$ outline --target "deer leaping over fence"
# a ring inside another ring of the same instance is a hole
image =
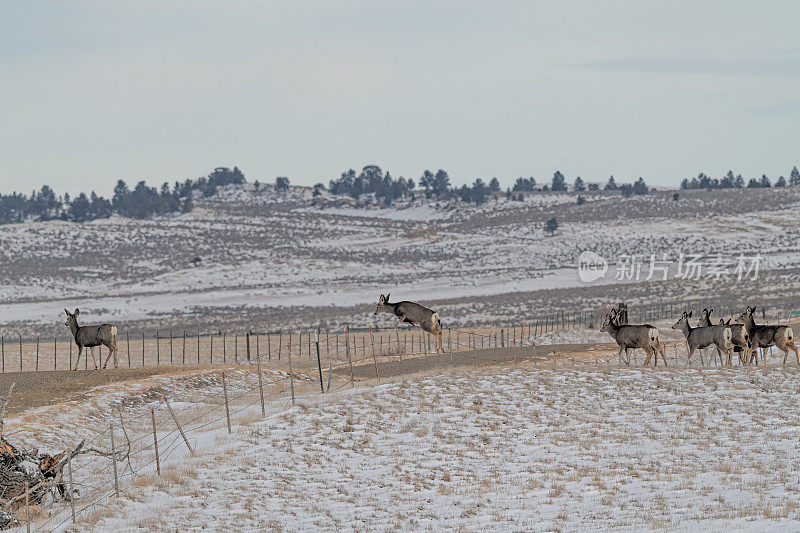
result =
[[[419,326],[422,330],[436,336],[436,348],[438,353],[443,351],[442,326],[438,313],[417,303],[406,301],[402,301],[395,303],[389,303],[389,293],[385,296],[381,294],[374,314],[377,315],[381,313],[390,313],[396,316],[401,323],[407,323]]]

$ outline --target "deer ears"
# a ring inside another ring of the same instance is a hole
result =
[[[77,308],[76,307],[74,314],[75,318],[76,317],[80,314],[80,310]]]
[[[690,310],[687,316],[688,317],[692,317],[693,313],[693,309],[691,312]]]
[[[68,317],[70,316],[70,312],[66,309],[64,309],[65,313]]]
[[[387,297],[382,294],[380,294],[379,301],[379,303],[385,303],[387,301]]]

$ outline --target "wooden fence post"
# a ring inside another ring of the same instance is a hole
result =
[[[185,330],[184,330],[183,334],[182,353],[182,365],[186,365],[186,350],[187,334]]]
[[[250,331],[246,332],[246,356],[248,362],[250,359]]]
[[[160,461],[158,449],[157,431],[155,417],[154,412],[154,408],[151,408],[151,416],[153,432],[154,444],[155,455],[155,459],[157,470],[157,475],[161,476],[160,465]]]
[[[155,341],[156,339],[157,357],[157,366],[160,366],[160,333],[158,329],[156,332],[156,336]]]
[[[197,362],[198,366],[200,363],[200,333],[198,330],[197,337],[197,352],[196,354],[197,358]]]
[[[262,417],[265,417],[265,404],[263,386],[263,379],[261,370],[260,355],[257,355],[257,369],[259,381],[259,386],[260,398]]]
[[[345,346],[347,359],[348,359],[350,375],[350,380],[351,388],[354,388],[354,381],[352,360],[350,351],[349,346],[349,327],[346,327],[345,336]]]
[[[20,372],[24,371],[23,370],[23,355],[22,342],[21,333],[19,336],[19,354]]]
[[[114,428],[113,423],[110,423],[110,429],[111,451],[113,470],[114,478],[115,496],[119,498],[119,485],[117,467],[116,455],[114,435]]]
[[[162,396],[167,407],[174,422],[175,422],[184,441],[191,454],[194,454],[193,450],[178,420],[176,415],[168,401],[165,395]]]
[[[54,371],[58,370],[57,369],[57,338],[54,338]]]
[[[169,330],[170,350],[170,365],[174,364],[173,363],[173,334],[172,330]]]
[[[146,366],[145,365],[145,334],[146,333],[142,332],[142,367]]]
[[[295,397],[293,379],[292,359],[291,356],[291,349],[290,344],[287,348],[287,353],[289,365],[289,371],[290,385],[292,405],[293,407],[295,404]]]
[[[73,474],[73,470],[71,464],[71,458],[73,450],[69,450],[67,456],[67,464],[69,472],[69,498],[71,510],[72,523],[75,524],[76,522],[75,510],[74,501],[74,491]]]
[[[31,523],[30,517],[29,496],[29,483],[27,480],[25,483],[25,499],[26,529],[27,533],[31,532],[30,522]]]
[[[225,376],[225,372],[223,370],[222,375],[222,379],[225,407],[227,423],[227,430],[230,435],[231,431],[231,426],[229,406],[227,389]]]
[[[323,378],[321,368],[321,362],[320,355],[319,342],[318,333],[315,332],[315,337],[316,353],[317,357],[318,367],[320,382],[321,392],[323,393],[325,392],[323,384]]]
[[[130,341],[129,332],[126,331],[127,354],[128,365],[130,369],[131,366],[130,347]],[[71,342],[70,344],[70,362],[71,360]]]
[[[36,356],[35,369],[38,373],[39,367],[39,359],[40,337],[41,336],[37,335],[36,348]]]
[[[4,335],[0,335],[0,350],[2,353],[2,373],[5,373],[5,360],[4,339]],[[71,368],[71,356],[70,358],[70,370]],[[70,356],[71,354],[71,343],[70,345]]]

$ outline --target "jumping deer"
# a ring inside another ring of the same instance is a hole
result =
[[[800,366],[800,353],[794,342],[792,327],[784,325],[761,325],[755,324],[753,314],[756,308],[748,306],[745,311],[735,320],[742,323],[750,336],[750,341],[752,348],[761,348],[765,349],[773,345],[784,351],[784,355],[783,364],[785,364],[790,349],[795,352]]]
[[[92,348],[103,345],[109,348],[109,353],[102,368],[105,369],[111,356],[114,355],[116,360],[117,347],[116,345],[117,327],[111,324],[107,324],[83,326],[79,326],[78,321],[80,311],[77,307],[73,314],[65,309],[67,317],[66,324],[70,329],[72,333],[76,344],[78,348],[78,354],[75,368],[72,370],[77,370],[79,361],[84,348],[89,348],[94,364],[96,371],[98,367]]]
[[[619,347],[618,357],[626,364],[630,364],[629,350],[639,348],[643,349],[647,355],[644,365],[648,365],[651,358],[655,355],[654,363],[657,367],[658,354],[661,354],[665,366],[667,366],[664,349],[659,341],[659,330],[650,324],[638,325],[618,324],[619,313],[617,309],[613,309],[607,314],[600,330],[610,334],[615,340]],[[622,358],[622,351],[625,351],[625,359]]]
[[[691,311],[688,313],[684,311],[681,317],[671,328],[682,332],[686,339],[688,347],[688,355],[686,364],[684,367],[688,365],[694,352],[714,344],[720,352],[725,353],[728,357],[728,361],[731,361],[733,348],[731,327],[725,326],[699,327],[692,327],[689,323],[689,318],[693,316]]]
[[[443,351],[443,340],[442,325],[438,313],[428,308],[416,303],[408,301],[402,301],[394,303],[389,302],[389,293],[385,296],[381,293],[374,315],[381,313],[390,313],[397,317],[398,321],[402,323],[407,323],[419,326],[423,331],[436,335],[436,348],[438,353]]]
[[[698,326],[701,327],[730,327],[732,335],[732,342],[734,346],[733,351],[739,354],[739,359],[740,363],[748,362],[749,336],[745,327],[743,324],[731,324],[731,318],[726,323],[721,317],[718,325],[713,324],[710,317],[713,312],[713,309],[704,308]],[[717,348],[717,355],[721,358],[721,352]],[[730,359],[727,364],[731,364]]]

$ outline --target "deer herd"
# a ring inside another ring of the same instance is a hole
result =
[[[800,353],[794,342],[791,326],[756,324],[753,316],[756,308],[748,306],[740,316],[713,324],[711,320],[712,309],[704,309],[697,325],[691,325],[692,312],[684,312],[671,329],[683,332],[688,349],[687,366],[696,351],[714,346],[720,364],[731,364],[735,352],[741,364],[758,364],[758,349],[762,349],[762,361],[766,361],[766,349],[774,346],[784,352],[784,365],[790,350],[794,352],[800,366]],[[649,324],[627,324],[627,313],[613,308],[605,317],[601,330],[613,337],[619,347],[618,357],[626,364],[630,365],[630,350],[641,349],[646,353],[645,366],[652,360],[657,367],[659,354],[666,367],[667,363],[664,347],[659,339],[659,329]],[[414,325],[435,336],[437,353],[443,351],[443,328],[438,312],[411,301],[389,302],[389,295],[381,294],[374,314],[387,313],[394,315],[399,322]],[[65,309],[67,319],[65,324],[70,330],[78,349],[78,356],[74,370],[77,370],[83,348],[88,348],[97,370],[98,365],[93,352],[93,347],[106,346],[110,351],[101,368],[106,368],[110,358],[117,355],[117,326],[110,324],[80,326],[77,321],[81,311],[77,309],[72,313]],[[701,350],[700,363],[704,364]]]
[[[756,307],[748,306],[742,314],[735,318],[731,317],[726,321],[720,319],[719,324],[713,324],[711,320],[712,309],[705,308],[697,324],[693,327],[690,322],[693,312],[684,312],[671,329],[682,331],[687,345],[687,366],[696,351],[713,347],[721,364],[731,365],[734,353],[737,353],[740,364],[758,364],[758,350],[761,349],[762,361],[766,362],[766,349],[774,346],[784,352],[783,364],[785,364],[790,350],[794,352],[800,366],[800,353],[794,342],[793,331],[789,325],[776,325],[756,324],[753,316]],[[644,365],[648,365],[652,357],[657,367],[659,353],[667,366],[663,345],[659,340],[659,329],[649,324],[632,325],[621,319],[617,309],[613,309],[605,317],[601,330],[610,334],[615,340],[619,348],[618,355],[626,364],[630,364],[629,349],[643,349],[647,355]],[[701,364],[705,364],[700,351]],[[624,350],[626,358],[621,358]]]

